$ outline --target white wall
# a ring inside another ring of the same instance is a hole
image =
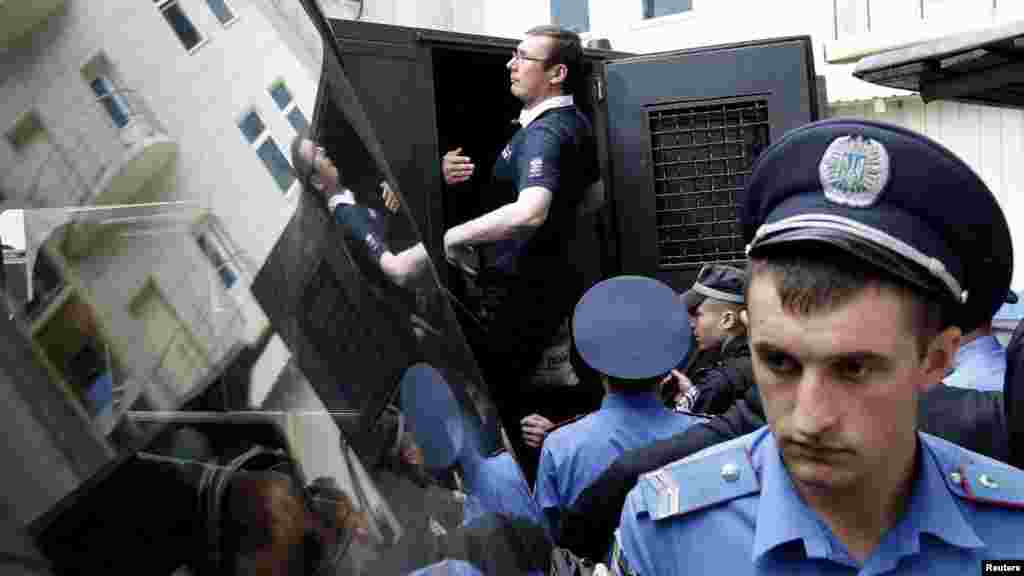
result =
[[[871,102],[853,102],[833,106],[831,115],[870,118],[902,125],[923,133],[939,141],[966,161],[992,190],[999,202],[1009,223],[1014,246],[1015,262],[1012,286],[1016,292],[1024,288],[1024,198],[1018,193],[1024,183],[1024,164],[1020,160],[1024,155],[1024,111],[949,102],[933,102],[926,105],[917,96],[884,102],[884,106]]]
[[[482,0],[483,23],[481,33],[488,35],[510,38],[521,38],[527,29],[537,25],[550,23],[551,17],[550,0],[517,0],[512,2],[493,0]],[[460,5],[467,3],[471,0],[463,0]]]

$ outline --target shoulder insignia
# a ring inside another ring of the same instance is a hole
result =
[[[926,437],[927,443],[935,456],[946,483],[953,494],[962,499],[976,503],[1024,510],[1024,471],[988,457],[966,450],[941,439],[933,437]]]
[[[946,481],[954,494],[965,500],[977,503],[1024,510],[1024,472],[1008,466],[968,461],[950,470],[944,470]]]
[[[653,520],[659,520],[692,512],[759,492],[760,486],[750,459],[746,444],[735,444],[723,450],[711,450],[669,465],[656,471],[643,475],[639,483],[644,507]]]

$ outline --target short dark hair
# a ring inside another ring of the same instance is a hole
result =
[[[314,165],[301,155],[301,145],[304,140],[308,140],[313,141],[310,131],[308,127],[302,129],[292,141],[290,146],[290,150],[293,172],[304,188],[308,190],[310,187],[310,182],[314,169]]]
[[[748,303],[750,286],[755,276],[771,275],[783,309],[795,315],[805,315],[834,310],[849,302],[868,287],[875,285],[898,291],[910,305],[907,316],[908,326],[917,337],[919,352],[923,355],[934,336],[951,324],[953,308],[950,299],[925,291],[882,269],[839,249],[819,244],[802,243],[774,248],[758,258],[750,260],[746,280]]]
[[[569,94],[574,93],[582,77],[582,42],[580,36],[574,31],[554,25],[541,25],[532,28],[526,32],[526,36],[544,36],[554,40],[554,46],[545,61],[546,66],[562,64],[568,68],[567,77],[562,87],[564,93]]]
[[[663,374],[651,378],[629,379],[620,378],[608,375],[604,375],[609,385],[610,389],[614,392],[641,392],[655,389],[660,382],[668,374]]]

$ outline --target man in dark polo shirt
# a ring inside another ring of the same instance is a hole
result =
[[[508,62],[512,93],[524,103],[517,131],[497,158],[487,192],[489,203],[500,207],[448,230],[443,239],[449,260],[457,260],[467,252],[477,250],[483,262],[476,281],[487,296],[481,310],[487,335],[471,342],[528,479],[533,480],[539,452],[525,444],[519,432],[522,417],[536,413],[555,421],[590,410],[597,401],[572,373],[556,384],[536,377],[545,350],[566,337],[567,319],[585,287],[578,271],[569,258],[568,247],[586,189],[600,180],[591,122],[574,105],[571,85],[580,80],[582,50],[578,34],[553,26],[531,28]],[[453,185],[468,180],[476,170],[470,159],[457,150],[447,153],[441,162],[446,184]]]

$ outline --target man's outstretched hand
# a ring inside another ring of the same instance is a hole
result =
[[[544,440],[548,433],[555,426],[550,420],[538,414],[532,414],[523,418],[521,421],[522,434],[524,443],[533,448],[540,448]]]
[[[462,155],[462,148],[459,147],[445,154],[442,158],[442,171],[445,181],[448,185],[452,185],[464,182],[470,179],[474,172],[475,166],[472,162],[470,157]]]
[[[395,213],[401,207],[401,202],[397,194],[392,189],[386,180],[382,180],[380,183],[382,202],[383,200],[385,206],[391,213]]]

